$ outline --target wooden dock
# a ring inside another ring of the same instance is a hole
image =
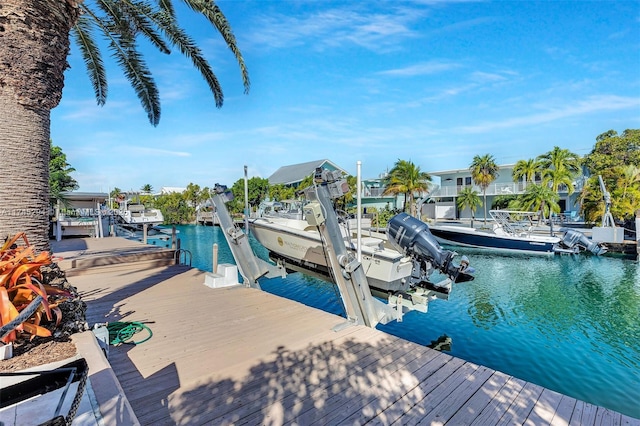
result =
[[[335,333],[331,328],[344,322],[343,318],[261,291],[240,286],[218,289],[204,287],[204,273],[184,266],[137,267],[133,263],[129,269],[100,267],[100,274],[77,274],[68,280],[78,288],[88,306],[89,324],[120,321],[146,322],[154,336],[144,344],[110,347],[109,361],[140,423],[149,425],[168,424],[328,425],[335,424],[440,424],[463,425],[523,424],[584,425],[640,425],[640,420],[574,399],[513,377],[363,326],[352,326]],[[108,250],[117,255],[117,246]]]

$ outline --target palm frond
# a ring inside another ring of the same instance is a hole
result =
[[[156,11],[147,3],[144,1],[126,0],[122,0],[119,2],[123,8],[129,23],[133,27],[136,33],[140,33],[144,36],[163,53],[170,55],[171,51],[165,41],[158,32],[154,29]]]
[[[171,0],[157,0],[159,8],[167,13],[171,16],[175,18],[175,9]]]
[[[215,26],[222,36],[228,46],[235,56],[241,71],[245,94],[249,93],[250,83],[248,71],[242,55],[239,49],[230,25],[219,7],[212,0],[183,0],[187,5],[195,11],[205,16],[210,23]]]
[[[135,35],[130,26],[118,3],[110,0],[98,0],[97,5],[109,16],[99,23],[109,42],[109,48],[113,51],[113,55],[133,87],[152,125],[157,126],[160,118],[160,99],[158,89],[142,56],[137,50],[135,42]]]
[[[105,68],[100,51],[92,35],[92,28],[95,22],[86,15],[81,15],[72,30],[72,34],[79,47],[92,84],[98,105],[103,106],[106,102],[108,87]]]
[[[214,96],[216,106],[219,108],[223,105],[224,97],[221,86],[210,65],[203,55],[193,39],[184,32],[181,28],[176,25],[174,20],[167,14],[163,12],[159,12],[155,16],[156,21],[170,42],[178,48],[182,54],[189,58],[204,78]]]

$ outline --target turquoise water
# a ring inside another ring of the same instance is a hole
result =
[[[477,272],[475,281],[455,285],[449,299],[432,301],[426,314],[413,312],[406,314],[402,323],[393,322],[377,328],[383,331],[425,345],[446,337],[452,341],[447,353],[503,372],[579,399],[615,410],[640,419],[640,268],[635,261],[615,257],[575,256],[535,257],[514,257],[488,254],[481,251],[457,250],[469,257]],[[296,272],[285,279],[261,280],[263,290],[339,315],[345,315],[334,285]],[[212,244],[220,245],[219,263],[234,263],[219,227],[179,226],[182,247],[193,252],[193,267],[210,271],[212,267]],[[254,248],[263,258],[266,251],[253,239]]]

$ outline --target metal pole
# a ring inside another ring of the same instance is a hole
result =
[[[357,161],[357,217],[357,258],[358,262],[362,262],[361,239],[362,241],[361,230],[362,226],[361,209],[361,184],[362,186],[361,177],[361,161]]]
[[[219,244],[215,243],[213,245],[213,261],[212,266],[213,264],[212,271],[215,275],[217,273],[218,263],[218,245]]]
[[[143,225],[143,243],[146,244],[147,244],[147,239],[148,225],[149,224],[145,223]]]
[[[96,204],[97,208],[98,228],[98,234],[99,238],[103,238],[104,234],[103,226],[102,221],[102,217],[101,212],[100,205],[97,201]]]
[[[244,169],[244,186],[245,208],[245,215],[244,219],[245,225],[245,233],[247,234],[249,233],[248,218],[249,214],[248,191],[248,182],[247,167],[245,164]]]

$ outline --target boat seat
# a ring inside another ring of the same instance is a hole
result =
[[[384,242],[381,240],[377,238],[367,237],[362,237],[361,240],[361,244],[364,246],[375,248],[382,250],[384,247]],[[357,239],[353,239],[352,242],[355,247],[357,244]]]

